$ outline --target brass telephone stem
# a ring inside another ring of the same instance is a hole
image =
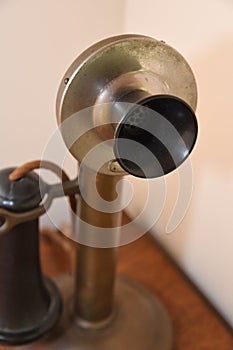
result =
[[[76,271],[75,288],[74,307],[76,320],[81,327],[98,329],[102,327],[110,321],[113,315],[113,301],[117,248],[102,248],[79,244],[77,250],[77,260]],[[120,194],[116,192],[116,185],[123,176],[112,176],[96,173],[84,166],[80,172],[79,181],[81,192],[80,198],[78,202],[78,215],[81,221],[76,229],[80,230],[80,234],[84,234],[87,229],[84,222],[94,226],[96,229],[97,240],[98,238],[98,228],[115,228],[114,233],[116,233],[115,240],[121,223],[121,211],[111,213],[102,211],[94,208],[85,201],[82,194],[82,188],[85,192],[84,196],[93,203],[99,203],[96,194],[92,186],[96,186],[98,192],[101,197],[111,205],[111,202],[115,200]]]

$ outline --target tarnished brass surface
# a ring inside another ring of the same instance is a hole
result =
[[[111,319],[113,310],[113,301],[114,285],[116,262],[116,248],[96,248],[89,246],[79,244],[77,250],[77,265],[75,286],[74,303],[76,319],[84,328],[96,328],[101,327]],[[100,174],[96,174],[91,170],[83,166],[80,171],[79,180],[79,185],[81,189],[81,195],[78,204],[78,215],[83,222],[79,223],[76,230],[85,235],[88,228],[87,224],[92,225],[96,227],[96,240],[98,240],[98,228],[116,228],[114,240],[117,238],[117,231],[119,231],[121,222],[121,211],[117,211],[113,213],[104,212],[93,207],[98,204],[98,194],[109,204],[117,198],[116,186],[121,177],[117,176],[113,177]],[[82,196],[82,189],[87,199],[91,201],[90,206]],[[98,192],[99,193],[95,193],[95,185]]]
[[[136,103],[142,94],[169,94],[180,98],[186,102],[195,110],[197,101],[197,90],[194,76],[191,69],[185,59],[175,50],[165,43],[146,36],[126,34],[106,39],[93,45],[79,56],[65,73],[60,86],[57,98],[57,115],[58,123],[61,124],[76,113],[89,107],[89,111],[82,116],[69,128],[67,133],[63,130],[63,138],[71,152],[79,162],[83,161],[88,152],[101,143],[103,138],[114,138],[114,131],[111,127],[111,114],[98,108],[105,103],[113,103],[121,101],[123,96],[135,93],[138,97],[134,99],[124,100],[124,102]],[[104,174],[115,175],[108,165],[109,161],[116,159],[111,145],[101,145],[101,153],[102,159],[107,158],[105,162],[99,171]],[[90,129],[82,135],[70,146],[70,128],[74,135],[78,131]],[[86,158],[85,163],[89,168],[93,167],[93,160]],[[102,127],[100,131],[98,125],[103,122],[109,122],[109,126]]]
[[[171,350],[172,346],[172,334],[170,321],[166,312],[163,306],[157,298],[137,283],[123,277],[117,278],[116,282],[115,303],[115,312],[114,317],[109,325],[104,328],[97,330],[86,330],[77,326],[72,316],[72,302],[73,280],[67,275],[62,275],[57,281],[64,299],[64,309],[61,322],[50,336],[27,346],[19,347],[16,349],[23,350],[54,350],[127,350],[131,349],[136,350]]]

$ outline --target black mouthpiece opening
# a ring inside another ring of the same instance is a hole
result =
[[[133,106],[120,122],[116,130],[115,136],[114,151],[116,158],[123,169],[130,174],[142,178],[155,178],[167,174],[175,169],[184,162],[191,152],[196,141],[198,128],[197,121],[195,114],[189,105],[181,99],[174,96],[166,95],[155,95],[143,100],[138,104]]]

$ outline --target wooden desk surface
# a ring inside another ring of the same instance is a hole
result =
[[[161,249],[151,237],[147,234],[133,243],[119,249],[119,255],[118,272],[128,276],[142,283],[151,291],[161,298],[169,313],[173,323],[174,339],[174,343],[173,350],[233,350],[233,335],[232,331],[205,299],[192,284]],[[73,263],[74,249],[68,240],[62,238],[57,240],[57,233],[50,231],[44,231],[41,236],[41,246],[42,266],[45,273],[49,275],[53,275],[71,270]]]

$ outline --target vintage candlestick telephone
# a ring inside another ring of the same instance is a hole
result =
[[[197,93],[195,80],[189,65],[179,53],[162,41],[139,35],[121,35],[104,40],[94,45],[80,55],[67,71],[61,83],[57,99],[57,116],[63,138],[68,148],[80,165],[79,180],[64,183],[64,195],[79,192],[77,216],[72,238],[77,241],[77,266],[74,278],[61,277],[56,280],[63,299],[63,311],[59,325],[45,337],[37,342],[22,346],[21,349],[72,349],[105,350],[109,349],[160,350],[171,350],[172,338],[170,321],[165,309],[158,300],[141,286],[123,277],[115,277],[117,247],[123,242],[120,234],[121,212],[121,195],[118,183],[126,173],[143,178],[152,178],[165,175],[178,167],[188,156],[192,150],[197,136],[197,123],[194,111],[196,107]],[[58,290],[51,281],[42,279],[37,253],[37,218],[30,222],[30,213],[35,213],[44,194],[51,198],[61,195],[61,185],[50,189],[42,184],[42,195],[38,191],[38,178],[33,174],[28,174],[16,184],[12,207],[6,205],[8,199],[1,202],[1,214],[5,221],[0,229],[0,233],[11,230],[0,238],[0,271],[0,339],[7,344],[23,344],[37,338],[48,332],[58,318],[61,305]],[[8,196],[5,190],[9,185],[9,169],[1,174],[1,197]],[[17,275],[16,282],[8,276],[10,264]],[[27,310],[23,307],[31,292],[34,298]],[[18,260],[17,266],[10,259],[11,251]],[[26,250],[22,245],[23,236],[29,243]],[[27,198],[28,185],[32,190],[32,199]],[[23,274],[31,263],[31,271]],[[20,203],[17,210],[14,206],[19,199]],[[11,307],[11,299],[18,305]],[[14,292],[7,295],[12,285]],[[15,221],[18,225],[12,228]],[[14,211],[25,212],[19,214]]]

